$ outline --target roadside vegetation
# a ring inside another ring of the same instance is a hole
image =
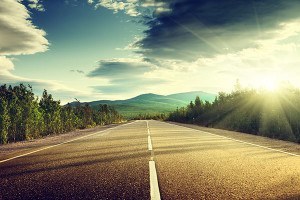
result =
[[[87,104],[79,104],[73,107],[70,105],[61,106],[59,101],[54,100],[51,94],[49,94],[45,89],[40,100],[38,99],[32,91],[31,86],[26,87],[26,86],[22,84],[13,87],[4,85],[0,86],[0,144],[33,139],[49,135],[65,133],[77,129],[81,129],[93,127],[97,125],[104,125],[122,121],[122,118],[119,114],[113,107],[106,105],[98,105],[98,108],[93,109]]]
[[[203,101],[197,96],[195,100],[185,107],[178,108],[175,111],[171,112],[167,120],[178,122],[196,124],[208,127],[212,127],[237,131],[273,138],[296,142],[300,143],[300,90],[291,86],[291,85],[286,84],[282,86],[275,91],[264,90],[244,89],[237,87],[233,92],[228,94],[221,92],[212,103],[207,101]]]
[[[139,114],[131,118],[133,120],[150,120],[150,119],[163,121],[167,119],[168,115],[164,113],[158,114],[151,114],[147,113],[149,114]]]

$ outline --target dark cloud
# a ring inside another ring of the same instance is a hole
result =
[[[171,11],[163,13],[151,19],[148,18],[145,23],[149,28],[145,33],[146,37],[137,43],[136,45],[140,47],[140,53],[149,58],[156,58],[179,59],[191,61],[201,57],[238,51],[245,48],[257,46],[255,42],[259,39],[268,38],[272,36],[270,30],[277,29],[280,23],[298,17],[298,11],[300,8],[300,1],[293,0],[289,1],[275,0],[251,0],[247,1],[235,0],[176,0],[172,1],[162,1],[168,3]]]
[[[129,59],[131,60],[119,60],[103,61],[99,61],[99,66],[92,71],[88,73],[87,77],[95,77],[112,78],[119,79],[117,78],[128,77],[139,76],[145,74],[143,73],[149,72],[152,70],[153,66],[149,63],[137,60]]]
[[[92,86],[93,89],[97,92],[99,92],[109,94],[119,94],[131,92],[138,92],[142,93],[146,91],[147,91],[147,89],[151,87],[161,85],[159,84],[167,83],[167,81],[158,78],[156,79],[152,78],[151,80],[150,78],[146,79],[137,78],[135,77],[136,78],[122,79],[115,79],[110,81],[110,85],[102,86]]]
[[[86,75],[89,77],[96,77],[105,78],[109,80],[109,85],[99,86],[90,86],[95,90],[93,91],[103,93],[110,94],[122,94],[130,92],[140,92],[147,91],[148,88],[162,84],[167,82],[160,78],[146,78],[145,73],[155,70],[156,66],[144,60],[134,59],[115,59],[117,60],[103,61],[99,61],[99,66]]]
[[[80,70],[70,70],[70,72],[79,73],[80,74],[84,74],[84,71]]]

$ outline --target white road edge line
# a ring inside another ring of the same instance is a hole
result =
[[[148,150],[151,151],[153,150],[152,145],[151,138],[152,137],[148,136]]]
[[[159,200],[161,199],[160,194],[158,183],[157,174],[155,165],[155,161],[149,161],[150,180],[150,194],[151,200]]]
[[[126,124],[118,126],[101,131],[87,135],[77,138],[67,141],[54,145],[49,146],[33,151],[23,154],[16,156],[3,160],[0,161],[0,163],[2,163],[18,158],[22,157],[38,152],[51,148],[65,144],[78,140],[91,136],[101,133],[114,129],[118,127],[127,125],[135,122],[136,121]]]
[[[247,144],[258,147],[274,151],[286,154],[293,156],[300,157],[300,155],[292,153],[291,153],[281,150],[271,148],[259,145],[248,142],[247,142],[240,140],[235,139],[223,136],[217,135],[218,136],[224,138],[234,141],[241,143]],[[213,133],[206,132],[206,133],[214,135],[215,135],[217,134],[211,134]]]
[[[192,130],[201,132],[212,135],[216,136],[230,140],[235,141],[237,142],[246,144],[262,148],[269,150],[278,152],[289,155],[293,156],[300,157],[300,155],[292,153],[287,152],[282,150],[275,149],[263,146],[248,142],[247,142],[240,140],[234,139],[229,137],[223,136],[216,134],[205,131],[203,131],[187,127],[174,124],[171,125],[173,125],[186,128],[188,129],[192,129]]]

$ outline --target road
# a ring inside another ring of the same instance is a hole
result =
[[[57,145],[39,149],[9,160],[0,159],[0,199],[137,199],[141,200],[148,199],[266,199],[300,199],[300,156],[253,144],[235,140],[206,132],[162,122],[150,120],[151,121],[138,121],[97,132],[69,141],[64,141]]]

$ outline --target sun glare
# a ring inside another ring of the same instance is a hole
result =
[[[275,79],[269,78],[266,79],[262,81],[262,86],[260,86],[264,89],[271,91],[275,91],[278,87],[278,83]]]
[[[269,77],[265,76],[260,79],[255,81],[254,84],[254,88],[259,89],[261,89],[269,91],[275,91],[279,88],[278,87],[279,84],[277,79],[273,77]]]

